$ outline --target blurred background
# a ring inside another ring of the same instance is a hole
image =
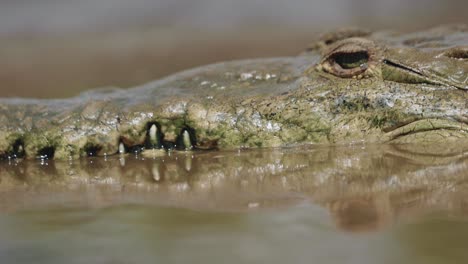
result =
[[[85,89],[108,86],[131,87],[182,70],[196,66],[220,61],[247,58],[294,55],[299,53],[316,38],[317,33],[341,27],[357,26],[372,29],[394,29],[404,31],[416,30],[443,23],[468,23],[468,0],[329,0],[325,1],[311,0],[138,0],[0,0],[0,97],[65,97],[74,95]]]

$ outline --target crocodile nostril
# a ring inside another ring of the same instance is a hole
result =
[[[120,154],[125,154],[126,152],[126,148],[123,142],[121,142],[119,143],[118,152]]]
[[[46,146],[48,147],[44,147],[38,150],[37,155],[36,155],[38,159],[52,159],[54,157],[55,151],[55,147],[51,146]]]

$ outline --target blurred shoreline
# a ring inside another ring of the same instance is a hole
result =
[[[20,97],[57,98],[73,96],[84,90],[100,87],[115,86],[125,88],[134,86],[197,66],[229,60],[266,57],[293,56],[304,50],[320,33],[342,27],[361,27],[372,30],[388,29],[402,31],[413,31],[441,24],[467,23],[466,13],[468,2],[456,0],[434,0],[406,2],[402,0],[378,1],[362,0],[330,0],[326,2],[318,1],[292,0],[288,2],[277,0],[230,1],[226,0],[194,0],[189,2],[182,0],[136,0],[130,3],[122,0],[67,1],[39,0],[26,0],[22,1],[4,0],[0,5],[0,97]]]
[[[53,35],[31,38],[26,37],[18,38],[1,39],[0,56],[4,59],[0,61],[0,79],[2,83],[0,90],[0,97],[36,97],[40,98],[73,96],[83,90],[108,86],[127,88],[169,75],[173,73],[194,67],[222,61],[251,58],[293,56],[303,51],[316,37],[318,33],[298,29],[278,30],[274,29],[214,32],[190,30],[167,30],[155,29],[142,31],[114,32],[101,34],[91,33]]]

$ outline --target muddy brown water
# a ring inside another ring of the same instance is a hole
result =
[[[466,263],[468,258],[468,146],[447,145],[362,145],[329,147],[323,146],[272,149],[161,153],[157,151],[141,155],[114,156],[67,161],[27,160],[6,160],[0,166],[0,263],[286,263]]]

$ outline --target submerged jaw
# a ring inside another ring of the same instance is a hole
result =
[[[386,136],[390,142],[405,143],[411,142],[412,143],[425,143],[444,142],[448,140],[461,140],[464,142],[468,142],[468,123],[451,120],[430,118],[428,119],[422,119],[407,123],[396,128],[387,130]]]

